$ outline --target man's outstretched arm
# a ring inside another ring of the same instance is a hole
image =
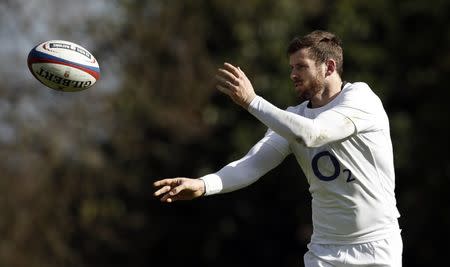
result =
[[[157,189],[153,196],[159,197],[162,202],[172,202],[178,200],[190,200],[201,196],[234,191],[249,185],[253,183],[270,170],[279,165],[289,153],[288,144],[284,139],[273,132],[271,132],[262,139],[242,158],[236,161],[230,163],[217,172],[198,178],[194,178],[180,177],[163,179],[155,182],[154,185]]]
[[[308,147],[318,147],[328,143],[343,139],[355,133],[356,128],[353,122],[347,117],[332,110],[324,112],[314,119],[310,119],[288,111],[280,109],[255,94],[252,84],[241,69],[225,62],[224,68],[219,69],[216,78],[218,80],[217,89],[229,96],[233,101],[246,109],[253,115],[271,129],[291,142],[297,142],[302,143]]]

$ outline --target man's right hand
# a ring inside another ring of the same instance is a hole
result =
[[[157,189],[154,194],[155,197],[160,197],[161,202],[168,202],[168,203],[179,200],[190,200],[204,195],[205,191],[205,185],[203,181],[204,180],[181,177],[171,178],[164,179],[154,182],[153,186]]]

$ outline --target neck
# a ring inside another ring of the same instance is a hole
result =
[[[337,97],[342,89],[343,85],[343,83],[340,77],[335,77],[337,78],[331,80],[330,82],[325,84],[324,88],[311,98],[310,103],[310,104],[312,108],[316,108],[321,107],[327,104]]]

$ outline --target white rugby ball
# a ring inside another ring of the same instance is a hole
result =
[[[100,79],[100,70],[99,65],[96,59],[88,50],[77,44],[62,40],[51,40],[42,43],[34,47],[29,53],[27,62],[30,70],[36,79],[48,87],[56,90],[68,92],[74,92],[84,90],[94,85]]]

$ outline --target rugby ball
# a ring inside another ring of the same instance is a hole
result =
[[[29,53],[27,61],[29,69],[36,79],[48,87],[55,90],[69,92],[81,91],[93,86],[100,77],[100,70],[99,65],[96,59],[88,50],[77,44],[62,40],[51,40],[39,44],[32,49]]]

